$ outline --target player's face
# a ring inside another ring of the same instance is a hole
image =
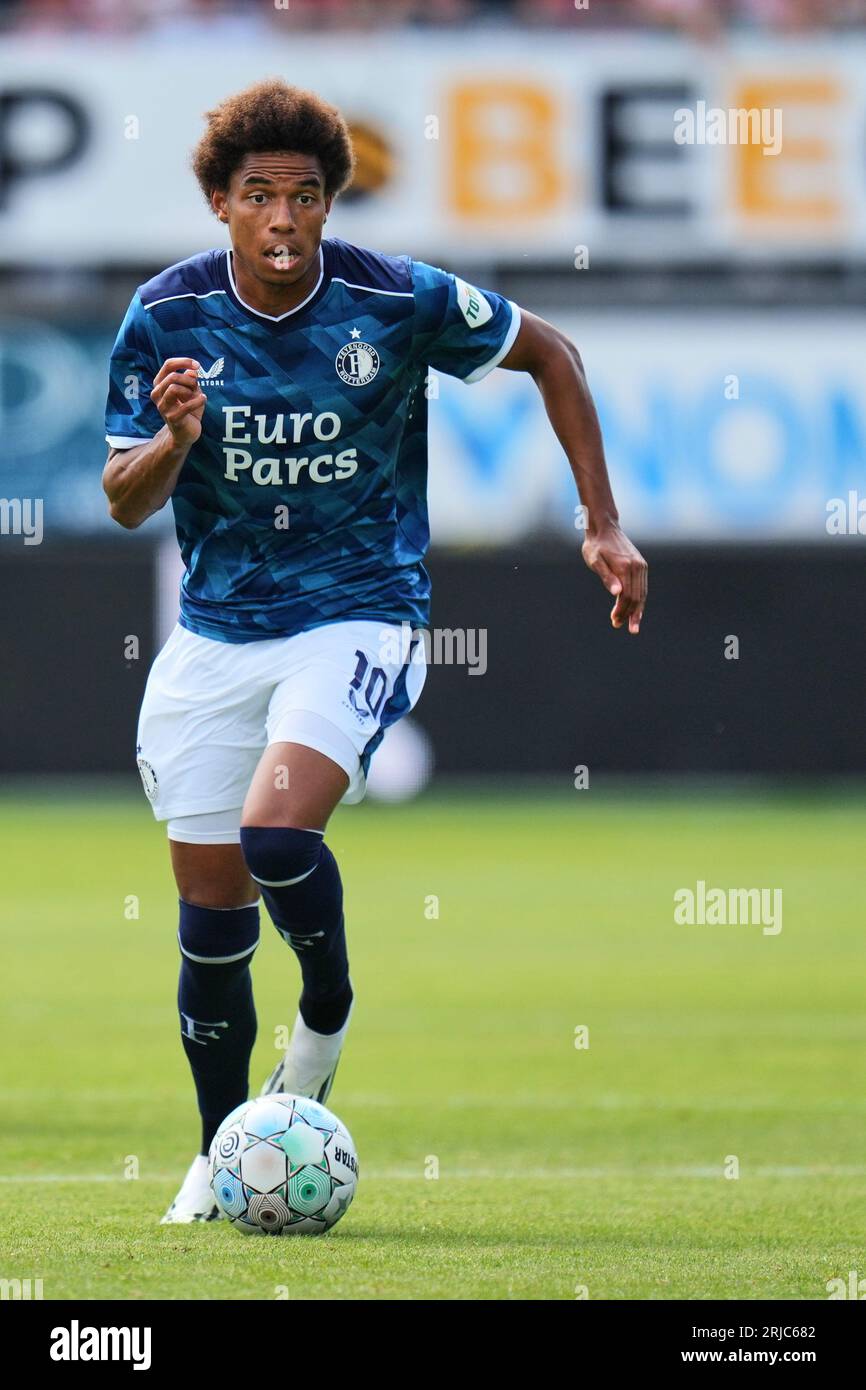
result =
[[[332,201],[324,192],[324,172],[317,156],[278,152],[249,154],[232,176],[227,194],[214,193],[214,208],[228,222],[235,260],[251,276],[269,286],[294,284],[310,273],[317,256],[323,225]]]

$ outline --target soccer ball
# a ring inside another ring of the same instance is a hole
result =
[[[353,1199],[358,1181],[358,1162],[354,1143],[347,1129],[334,1114],[316,1101],[291,1094],[277,1094],[249,1100],[235,1108],[220,1124],[209,1150],[209,1176],[218,1208],[238,1230],[250,1235],[322,1234],[342,1217]]]

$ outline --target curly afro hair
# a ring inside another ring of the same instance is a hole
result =
[[[351,138],[346,122],[338,110],[314,94],[271,77],[227,98],[207,114],[208,127],[192,153],[192,167],[207,202],[211,207],[211,195],[214,190],[227,191],[232,174],[248,153],[286,151],[315,155],[321,163],[325,178],[325,195],[337,196],[351,181],[356,166]]]

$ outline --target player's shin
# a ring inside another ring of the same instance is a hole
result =
[[[322,1034],[336,1033],[344,1024],[352,998],[346,947],[342,884],[336,860],[319,831],[290,828],[244,827],[241,831],[241,843],[249,872],[260,886],[264,900],[278,931],[295,952],[301,967],[303,982],[300,1011],[308,1027]]]
[[[272,827],[244,827],[241,831],[241,843],[249,872],[258,884],[276,928],[297,955],[301,967],[303,988],[288,1055],[265,1087],[270,1091],[292,1091],[324,1101],[330,1090],[348,1024],[353,1001],[346,945],[342,884],[336,860],[319,831]]]
[[[228,1113],[248,1097],[249,1062],[256,1035],[256,1018],[249,965],[259,940],[259,916],[257,904],[227,909],[211,909],[181,901],[178,938],[182,955],[178,992],[182,1042],[193,1074],[202,1124],[201,1152],[206,1154],[217,1126]]]

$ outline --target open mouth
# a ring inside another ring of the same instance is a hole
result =
[[[298,252],[284,245],[278,245],[265,252],[265,257],[270,260],[275,267],[281,269],[289,269],[298,264],[301,258]]]

